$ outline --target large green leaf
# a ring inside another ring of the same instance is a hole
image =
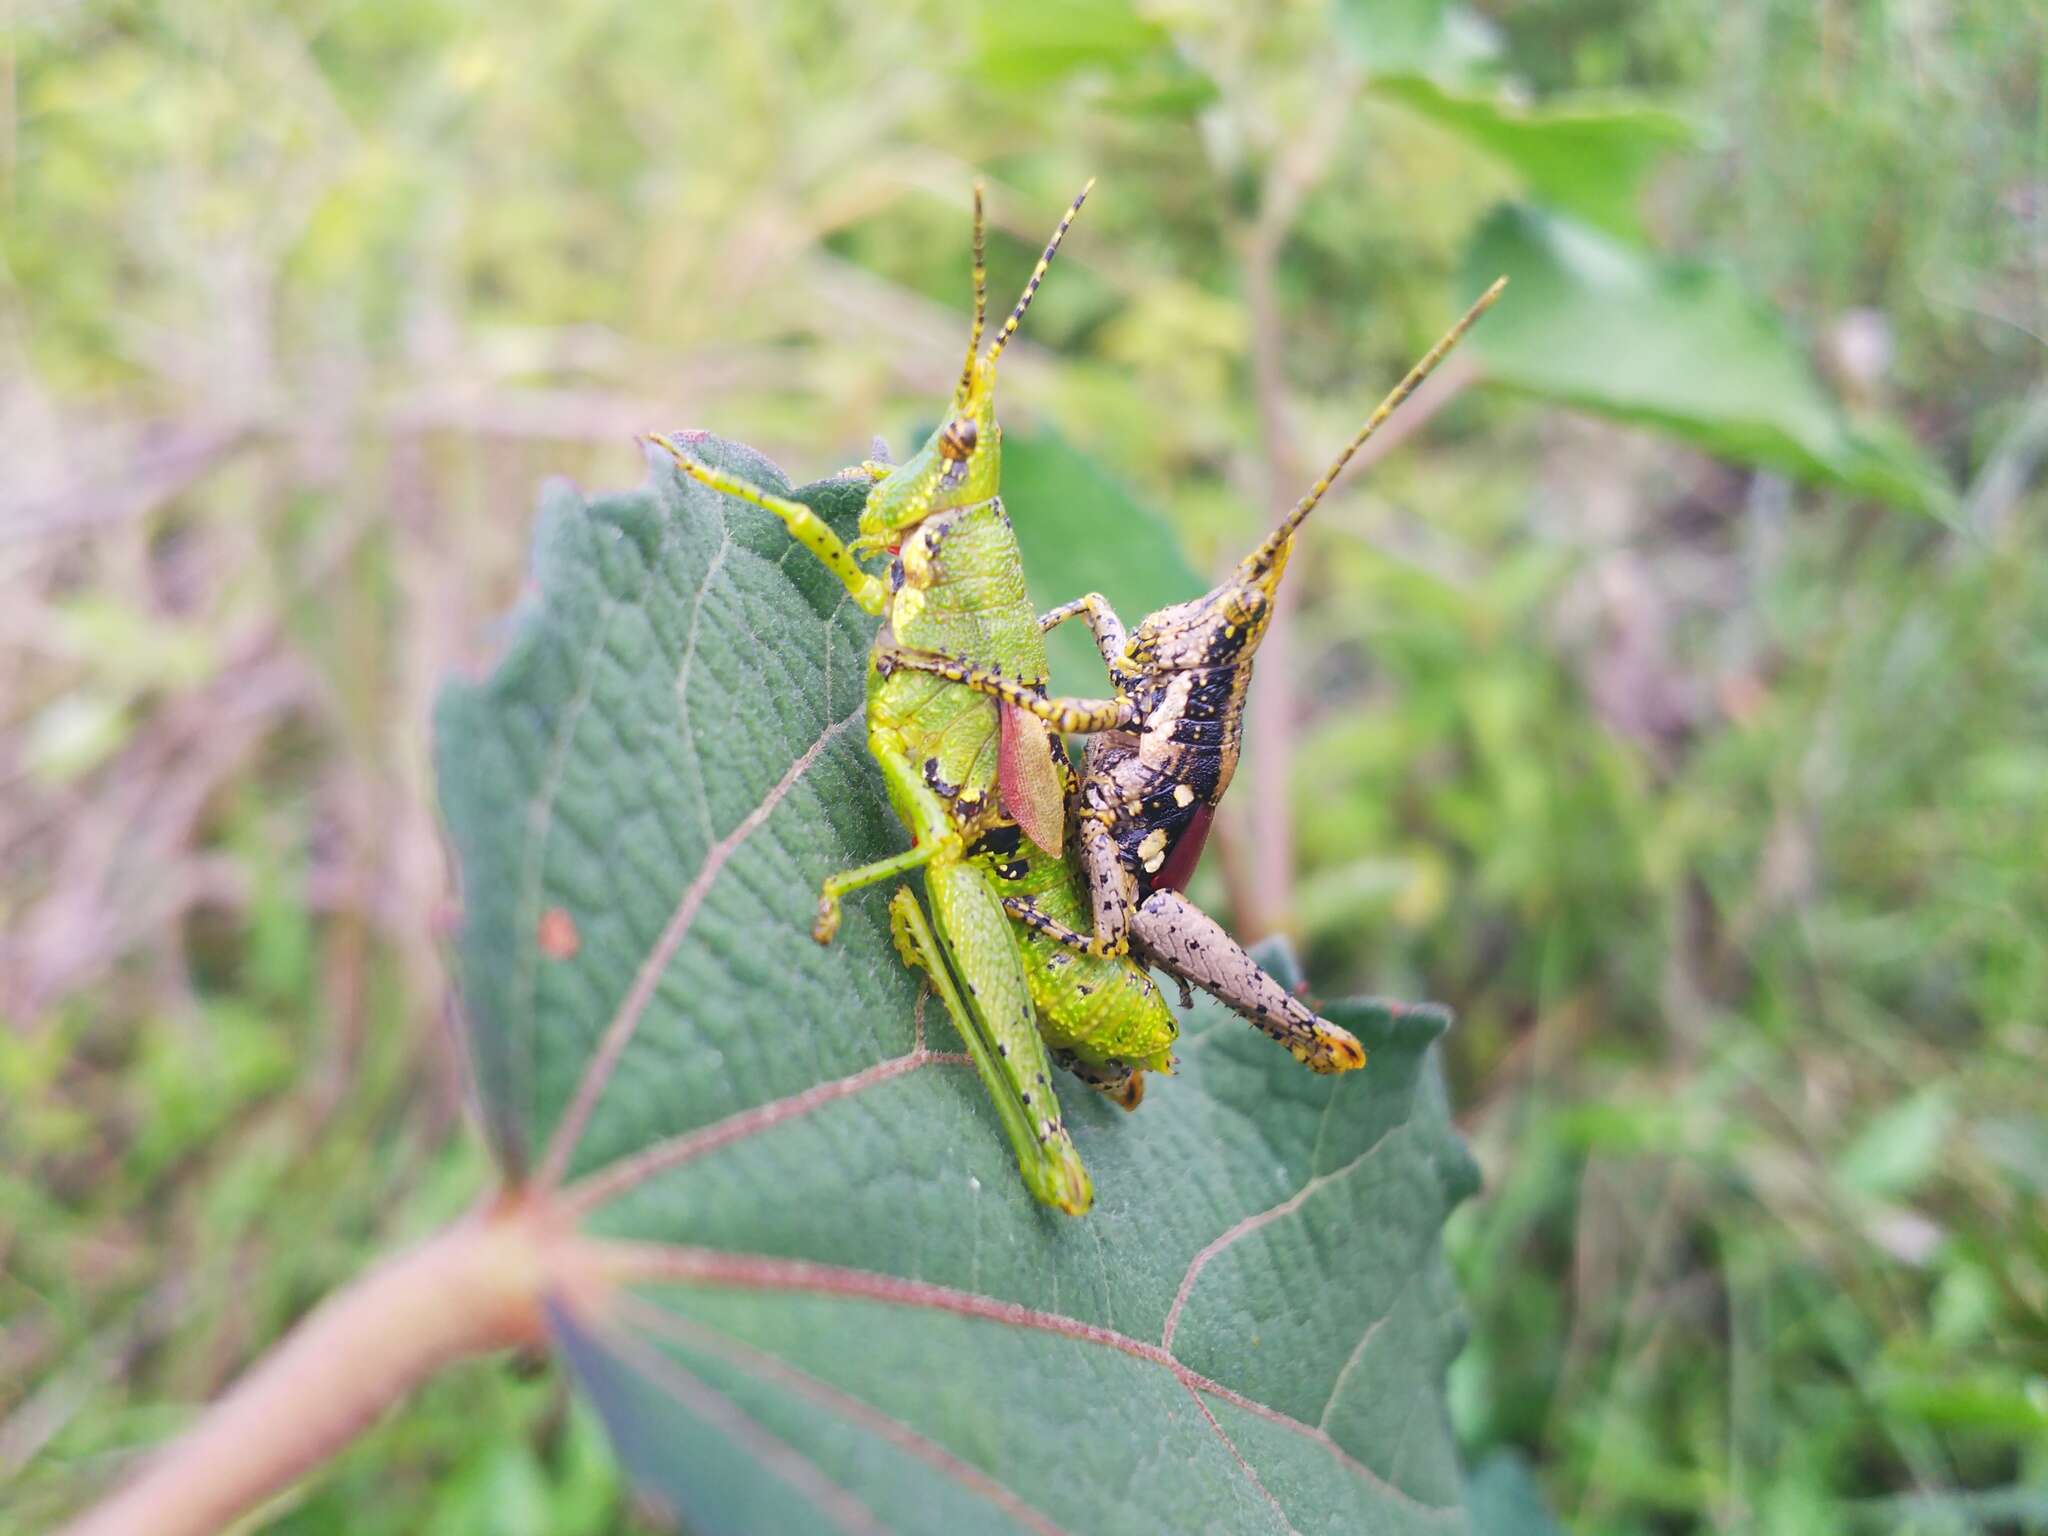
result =
[[[1068,1118],[1096,1180],[1094,1213],[1075,1221],[1032,1203],[957,1041],[890,950],[880,890],[852,900],[837,944],[822,950],[806,933],[821,875],[903,845],[861,744],[862,655],[870,626],[769,517],[659,470],[643,490],[586,501],[564,486],[545,493],[532,592],[496,672],[446,691],[436,720],[440,789],[462,876],[461,968],[480,1093],[498,1151],[518,1192],[574,1227],[584,1256],[631,1281],[617,1289],[563,1283],[549,1299],[556,1335],[643,1487],[704,1533],[798,1530],[1432,1532],[1465,1528],[1441,1379],[1461,1332],[1437,1229],[1475,1174],[1451,1130],[1431,1051],[1442,1014],[1363,1002],[1329,1007],[1374,1053],[1364,1073],[1316,1079],[1241,1023],[1204,1007],[1187,1019],[1179,1071],[1129,1117],[1069,1084]],[[782,477],[746,450],[699,438],[695,451],[776,486]],[[826,484],[798,492],[844,528],[858,490]]]
[[[1482,223],[1468,255],[1459,292],[1474,292],[1503,272],[1513,279],[1509,291],[1466,345],[1489,381],[1625,421],[1649,425],[1727,457],[1946,516],[1951,497],[1944,480],[1907,440],[1853,429],[1821,387],[1777,317],[1728,275],[1711,268],[1656,259],[1567,218],[1524,206],[1502,205]]]
[[[1495,90],[1453,90],[1420,75],[1399,75],[1375,81],[1374,94],[1460,137],[1516,172],[1538,200],[1620,233],[1633,234],[1638,227],[1637,200],[1642,178],[1667,154],[1695,143],[1693,126],[1676,114],[1642,104],[1613,101],[1555,101],[1532,107],[1511,102]]]

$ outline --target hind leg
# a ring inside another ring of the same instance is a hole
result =
[[[1319,1073],[1339,1073],[1363,1066],[1367,1055],[1355,1036],[1318,1016],[1260,966],[1221,926],[1178,892],[1162,890],[1150,894],[1133,915],[1132,934],[1143,957],[1209,993],[1287,1049],[1302,1064]]]

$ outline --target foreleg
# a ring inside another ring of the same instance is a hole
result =
[[[1126,645],[1126,633],[1119,617],[1100,593],[1090,593],[1052,609],[1039,617],[1041,632],[1048,632],[1070,618],[1085,615],[1098,650],[1113,679],[1124,676],[1122,660]]]
[[[655,433],[646,440],[668,452],[681,472],[715,490],[758,506],[779,517],[792,537],[821,561],[842,583],[854,600],[866,613],[880,615],[887,601],[887,588],[881,580],[863,569],[843,541],[814,511],[800,502],[768,492],[736,476],[698,461],[666,437]]]

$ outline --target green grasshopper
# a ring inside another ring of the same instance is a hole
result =
[[[1267,631],[1296,532],[1354,455],[1499,296],[1506,279],[1496,282],[1385,398],[1304,497],[1222,584],[1198,598],[1157,611],[1128,634],[1102,595],[1093,593],[1045,613],[1043,629],[1085,615],[1118,693],[1110,699],[1049,698],[1034,681],[930,655],[889,657],[886,663],[976,689],[1068,733],[1091,734],[1076,815],[1076,839],[1092,904],[1089,917],[1015,894],[1004,901],[1010,916],[1072,951],[1092,956],[1124,954],[1134,938],[1141,958],[1212,993],[1318,1072],[1342,1072],[1363,1064],[1364,1053],[1353,1036],[1321,1018],[1255,963],[1225,931],[1181,893],[1239,757],[1243,714],[1255,654]]]
[[[686,475],[774,513],[797,540],[835,574],[862,610],[885,618],[871,650],[866,709],[869,744],[894,809],[913,836],[911,849],[825,880],[812,933],[823,944],[835,934],[844,895],[922,869],[935,926],[905,887],[890,902],[892,932],[905,962],[924,970],[960,1032],[1016,1152],[1026,1184],[1040,1200],[1076,1215],[1092,1202],[1091,1184],[1065,1128],[1049,1077],[1048,1042],[1089,1080],[1113,1092],[1141,1068],[1167,1069],[1177,1025],[1148,974],[1123,957],[1037,956],[1029,967],[991,881],[999,845],[1028,850],[1057,883],[1073,878],[1056,854],[1064,835],[1066,787],[1055,744],[1036,717],[899,664],[905,657],[942,656],[957,664],[994,668],[1043,690],[1048,677],[1042,635],[1028,599],[1014,532],[999,497],[1000,435],[993,404],[995,369],[1085,197],[1086,187],[1061,220],[1016,305],[984,355],[979,352],[986,306],[980,190],[975,193],[975,319],[950,416],[903,465],[869,461],[860,471],[873,479],[850,547],[806,506],[697,462],[668,438],[653,437]],[[886,580],[862,567],[861,557],[889,556]],[[1081,910],[1078,890],[1050,898],[1059,910]]]

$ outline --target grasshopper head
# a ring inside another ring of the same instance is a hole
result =
[[[1145,618],[1128,640],[1129,657],[1139,670],[1154,673],[1220,667],[1251,659],[1269,628],[1278,586],[1285,569],[1288,547],[1283,543],[1275,557],[1255,565],[1256,555],[1242,562],[1232,576],[1202,596],[1158,611]]]
[[[996,364],[1023,317],[1066,232],[1093,185],[1092,179],[1075,199],[1051,237],[1023,293],[984,355],[979,351],[986,311],[982,189],[977,185],[974,196],[974,320],[965,362],[946,419],[917,452],[873,486],[863,509],[857,546],[872,550],[899,544],[903,533],[935,513],[988,500],[997,494],[1000,476],[1000,430],[994,408]]]
[[[968,366],[969,386],[956,392],[949,415],[918,450],[871,489],[859,519],[860,546],[879,548],[899,543],[903,533],[938,511],[977,504],[996,496],[999,484],[1001,431],[994,412],[994,367],[975,357]]]

